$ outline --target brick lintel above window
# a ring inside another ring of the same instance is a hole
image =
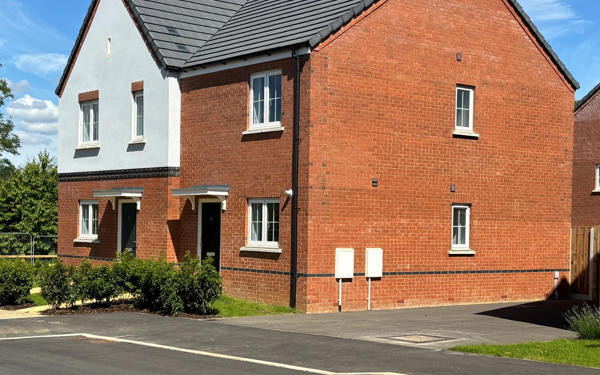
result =
[[[80,103],[89,101],[98,100],[99,98],[99,90],[93,90],[95,91],[84,92],[79,94],[78,96],[78,100]]]
[[[134,92],[143,91],[144,89],[144,81],[139,81],[131,83],[131,91]]]

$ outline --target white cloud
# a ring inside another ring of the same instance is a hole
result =
[[[26,92],[30,89],[30,85],[28,81],[26,80],[22,80],[18,82],[13,82],[9,80],[7,80],[8,85],[11,90],[12,90],[13,94],[18,95],[24,94]]]
[[[38,123],[25,121],[20,121],[20,126],[24,129],[33,132],[41,133],[46,134],[56,134],[58,129],[58,122],[42,122]]]
[[[529,15],[535,20],[539,22],[575,19],[576,15],[570,5],[560,0],[520,0],[523,7],[527,9]]]
[[[21,131],[15,131],[15,133],[20,139],[22,145],[49,145],[52,141],[52,139],[46,136],[38,134],[25,132]]]
[[[594,24],[592,21],[585,20],[578,16],[569,3],[563,0],[521,0],[520,2],[531,18],[540,28],[545,37],[549,39],[555,39],[564,35],[572,33],[580,34],[584,32],[585,28]]]
[[[43,76],[52,73],[60,72],[66,65],[68,58],[66,55],[54,53],[50,53],[46,54],[23,54],[19,55],[14,59],[14,63],[17,68],[21,70]]]
[[[58,107],[52,102],[48,100],[43,100],[31,97],[30,95],[25,95],[25,96],[9,103],[5,111],[14,118],[31,122],[56,122],[58,118]]]
[[[10,102],[6,108],[6,112],[16,120],[19,128],[28,131],[31,137],[31,133],[56,134],[58,126],[58,107],[51,101],[34,98],[29,95],[25,95],[24,97]]]

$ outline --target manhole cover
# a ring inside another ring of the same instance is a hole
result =
[[[416,344],[425,344],[446,341],[451,339],[451,338],[436,336],[413,334],[415,335],[395,336],[391,337],[387,337],[387,339],[404,342]]]

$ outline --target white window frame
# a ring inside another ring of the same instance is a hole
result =
[[[275,249],[279,248],[279,241],[267,241],[268,217],[268,210],[267,212],[268,203],[275,203],[279,204],[279,210],[281,210],[281,204],[280,199],[248,199],[248,231],[247,242],[248,246],[252,246],[266,248],[271,248]],[[252,221],[252,205],[257,203],[262,203],[262,235],[263,241],[254,241],[251,239]],[[280,230],[281,228],[281,212],[279,212],[279,233],[281,234]]]
[[[78,231],[79,239],[83,239],[94,240],[98,239],[98,233],[94,234],[92,233],[93,225],[93,205],[97,206],[96,212],[99,216],[99,208],[98,201],[92,200],[80,200],[79,203]],[[82,225],[84,205],[89,210],[88,215],[88,234],[84,234]],[[99,217],[97,217],[96,220],[99,225]]]
[[[461,85],[457,85],[455,95],[455,130],[459,132],[473,132],[473,124],[474,102],[474,87],[472,87]],[[458,105],[458,95],[459,91],[467,91],[470,93],[469,98],[469,118],[468,127],[458,126],[458,115],[457,113],[459,108]]]
[[[97,135],[98,139],[93,140],[93,133],[94,122],[97,114],[93,110],[93,104],[97,105],[98,111],[100,111],[99,104],[99,100],[92,100],[90,101],[80,102],[79,129],[79,141],[78,143],[80,147],[93,146],[98,146],[99,141],[100,124],[98,120],[98,124]],[[84,141],[84,106],[91,106],[90,113],[89,141]]]
[[[596,164],[595,171],[595,180],[594,191],[596,192],[600,192],[600,164]]]
[[[250,108],[249,129],[279,128],[281,127],[281,121],[269,121],[269,107],[270,103],[269,96],[269,77],[280,75],[282,76],[281,82],[283,87],[283,78],[281,70],[274,70],[265,72],[255,73],[250,76],[250,96],[249,100],[250,104]],[[263,107],[265,123],[254,123],[254,90],[256,89],[254,86],[254,79],[264,77],[264,84],[262,89],[264,93],[264,109]],[[283,104],[283,93],[281,93],[281,99]]]
[[[452,250],[470,250],[470,214],[471,206],[466,204],[453,204],[452,207],[451,236]],[[466,209],[465,228],[465,244],[454,244],[454,236],[453,234],[455,226],[454,225],[454,221],[455,209]]]
[[[137,123],[138,119],[137,114],[137,98],[141,96],[143,99],[144,95],[144,90],[133,92],[132,98],[133,100],[132,126],[131,141],[132,143],[141,142],[145,141],[145,124],[146,126],[145,119],[145,101],[144,101],[142,117],[143,117],[143,121],[142,134],[141,136],[137,134]]]

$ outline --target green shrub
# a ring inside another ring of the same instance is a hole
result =
[[[222,292],[222,280],[220,275],[213,265],[211,259],[206,259],[201,263],[198,258],[193,257],[187,252],[181,265],[177,278],[177,293],[180,297],[183,303],[183,310],[188,313],[197,314],[205,314],[212,313],[212,303],[219,298]]]
[[[565,314],[565,318],[571,330],[577,333],[578,337],[582,339],[593,340],[600,340],[600,312],[597,307],[586,304],[579,306],[574,306]]]
[[[139,282],[136,288],[136,303],[139,307],[148,309],[152,311],[158,311],[172,315],[183,311],[183,303],[181,299],[177,294],[177,271],[172,264],[167,263],[164,259],[158,260],[149,259],[138,263],[134,270],[132,270],[133,278]]]
[[[73,287],[74,295],[72,295],[71,302],[78,300],[86,301],[93,300],[97,302],[105,301],[109,303],[111,299],[118,295],[118,290],[112,268],[107,265],[103,265],[94,267],[88,260],[84,260],[79,266],[75,268],[72,276],[73,282]]]
[[[142,274],[141,269],[141,260],[137,259],[131,251],[123,251],[119,256],[116,262],[114,262],[112,266],[115,282],[115,287],[117,290],[117,294],[129,293],[136,298],[138,295],[140,282],[140,278]]]
[[[59,259],[54,263],[43,266],[39,269],[38,278],[38,282],[41,289],[41,294],[44,299],[49,302],[51,306],[55,309],[64,303],[72,303],[72,299],[74,294],[73,287],[71,284],[73,269],[64,265]]]
[[[79,300],[85,301],[91,299],[89,291],[89,287],[88,282],[89,278],[89,274],[94,265],[88,260],[84,259],[77,267],[73,267],[71,271],[71,276],[72,286],[70,289],[71,294],[70,295],[69,302],[72,304]]]
[[[33,267],[31,264],[21,260],[0,260],[0,306],[5,305],[12,305],[24,303],[28,296],[33,285]]]

